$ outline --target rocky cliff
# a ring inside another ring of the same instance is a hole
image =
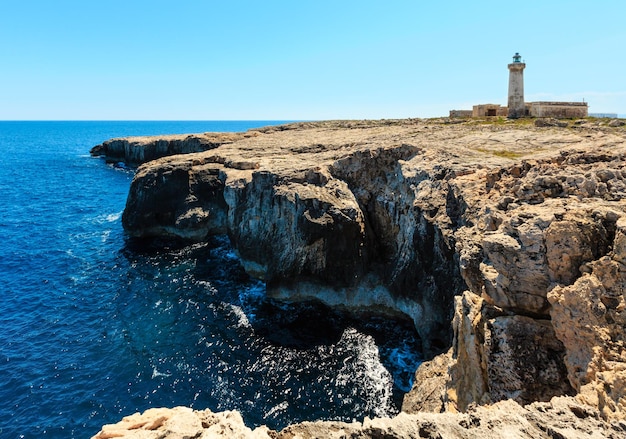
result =
[[[270,296],[291,300],[318,299],[332,306],[341,306],[355,310],[405,314],[412,318],[428,349],[439,350],[450,345],[453,296],[463,291],[464,285],[455,255],[451,221],[460,221],[460,204],[440,169],[431,172],[440,174],[431,180],[427,170],[402,169],[408,161],[420,155],[419,125],[398,123],[394,124],[372,123],[343,128],[336,124],[296,124],[279,130],[255,131],[257,135],[202,153],[166,157],[139,168],[132,185],[123,218],[125,229],[134,237],[162,236],[199,241],[214,233],[228,233],[248,273],[266,281]],[[415,190],[418,186],[432,195],[417,201]]]
[[[143,137],[139,136],[133,137],[111,139],[93,147],[90,151],[91,155],[104,157],[109,162],[115,163],[122,162],[130,166],[134,166],[163,157],[172,155],[206,151],[236,140],[254,134],[250,133],[205,133],[179,136],[175,135],[155,137]]]
[[[403,410],[427,417],[434,434],[423,436],[420,421],[413,419],[414,437],[468,437],[437,427],[440,418],[472,424],[472,415],[452,415],[480,404],[496,404],[494,410],[512,403],[516,413],[528,421],[548,412],[595,422],[606,432],[619,436],[626,414],[625,292],[626,278],[626,160],[626,130],[581,120],[561,127],[539,126],[523,121],[497,123],[472,120],[454,125],[441,121],[404,120],[302,123],[239,134],[207,151],[163,158],[141,165],[132,184],[122,223],[131,236],[201,240],[212,233],[228,233],[248,273],[265,280],[271,296],[288,300],[314,299],[353,310],[410,316],[431,355],[446,351],[418,369],[415,388],[406,396]],[[537,422],[544,437],[579,437],[572,433],[546,433],[555,427]],[[143,139],[138,148],[158,143],[157,139]],[[562,403],[577,409],[546,409]],[[425,415],[425,411],[447,411],[448,415]]]

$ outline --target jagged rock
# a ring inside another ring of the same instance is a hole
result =
[[[492,304],[504,308],[528,314],[546,314],[549,306],[546,295],[552,283],[571,284],[580,276],[580,266],[607,253],[610,246],[609,222],[588,213],[567,212],[562,202],[546,202],[539,206],[525,206],[517,209],[501,222],[501,226],[496,231],[485,233],[482,245],[485,257],[481,267],[483,273],[486,295]]]
[[[420,365],[415,374],[412,390],[405,395],[402,404],[402,412],[409,413],[427,412],[440,413],[445,411],[446,395],[446,386],[448,382],[448,369],[452,359],[452,351],[436,356],[432,360],[424,362]]]
[[[567,348],[565,363],[567,367],[569,380],[579,393],[578,398],[583,401],[599,407],[603,416],[610,419],[624,419],[626,415],[626,349],[625,345],[626,311],[626,267],[624,263],[626,243],[626,220],[622,217],[617,221],[616,230],[612,253],[588,264],[588,272],[584,273],[573,285],[555,287],[548,296],[552,305],[551,315],[556,332]]]
[[[446,409],[453,412],[466,410],[473,403],[485,404],[491,402],[488,385],[488,380],[486,368],[486,356],[484,343],[485,337],[485,324],[484,315],[487,305],[485,301],[477,295],[467,291],[460,297],[455,297],[455,313],[452,323],[454,330],[454,338],[452,348],[452,354],[448,372],[449,376],[446,383],[446,397],[444,401]]]
[[[548,401],[554,396],[566,395],[572,393],[572,389],[567,379],[567,374],[563,360],[565,352],[563,344],[556,338],[550,321],[518,315],[501,316],[488,320],[485,335],[486,366],[489,392],[493,401],[512,399],[521,404],[527,404],[537,401]]]
[[[237,438],[255,439],[372,438],[404,439],[408,438],[485,439],[502,438],[551,439],[555,438],[570,439],[594,438],[599,439],[622,439],[626,433],[626,423],[615,422],[610,424],[601,420],[598,412],[591,407],[582,405],[571,398],[554,398],[550,402],[536,403],[523,407],[512,401],[503,401],[490,407],[474,407],[464,414],[444,413],[422,413],[410,414],[402,413],[393,418],[366,419],[362,422],[345,423],[328,421],[306,422],[292,425],[280,431],[273,431],[263,427],[252,430],[244,425],[240,415],[236,412],[213,413],[208,410],[196,411],[181,407],[170,409],[151,409],[141,414],[135,414],[126,418],[117,424],[105,426],[93,439],[117,438],[130,439]]]
[[[532,313],[544,313],[547,307],[546,290],[550,283],[548,268],[543,257],[545,250],[542,227],[547,225],[541,218],[522,219],[515,229],[516,238],[507,233],[497,232],[485,235],[483,242],[483,248],[485,259],[481,267],[484,274],[486,294],[494,305],[506,308],[520,310],[525,310]],[[520,217],[513,217],[514,221]]]
[[[519,315],[507,315],[501,308],[495,307],[471,292],[466,292],[457,299],[453,324],[455,332],[452,355],[449,365],[449,377],[446,383],[444,405],[450,411],[465,411],[473,403],[483,404],[508,399],[514,400],[521,404],[527,404],[536,401],[546,401],[555,396],[570,394],[572,389],[566,377],[566,371],[563,359],[565,352],[564,346],[556,337],[549,320],[532,318]]]
[[[105,425],[92,439],[126,438],[157,439],[215,438],[238,438],[263,439],[270,438],[269,431],[265,426],[252,430],[244,425],[241,415],[235,411],[229,411],[214,413],[209,410],[196,411],[186,407],[169,408],[153,408],[142,413],[138,413],[125,417],[118,424]]]

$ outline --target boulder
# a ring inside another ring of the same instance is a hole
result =
[[[553,118],[538,118],[537,120],[536,118],[534,125],[537,127],[567,127],[568,125],[567,121],[563,121]]]

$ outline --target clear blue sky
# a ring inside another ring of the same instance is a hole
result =
[[[525,81],[526,100],[587,100],[591,111],[626,113],[626,2],[614,0],[437,1],[415,0],[308,1],[116,0],[0,0],[0,119],[136,119],[145,120],[310,119],[428,117],[446,115],[449,109],[469,108],[476,103],[506,103],[508,74],[507,65],[516,51],[526,60]]]

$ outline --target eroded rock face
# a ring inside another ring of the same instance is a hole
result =
[[[142,180],[142,185],[128,194],[127,207],[123,214],[123,223],[131,236],[144,237],[173,237],[194,240],[201,240],[209,234],[223,234],[227,231],[226,204],[223,193],[224,189],[223,175],[221,175],[221,165],[194,165],[193,158],[189,154],[189,160],[172,164],[165,162],[157,169],[141,167],[134,178]]]
[[[353,286],[364,273],[367,262],[365,239],[365,221],[356,201],[346,184],[339,180],[331,179],[320,185],[297,181],[281,182],[279,176],[269,172],[260,171],[252,173],[250,181],[243,184],[227,184],[225,195],[228,205],[228,232],[249,272],[267,281],[269,285],[279,285],[302,279],[315,279],[321,283],[340,287]]]
[[[450,221],[446,209],[459,210],[458,202],[448,182],[427,180],[429,174],[404,169],[402,163],[420,153],[417,147],[393,142],[376,148],[366,145],[301,147],[301,142],[309,139],[310,132],[302,130],[287,136],[288,142],[257,151],[249,147],[224,146],[207,153],[163,158],[140,167],[132,184],[122,220],[127,232],[133,237],[164,237],[200,240],[211,234],[227,233],[239,254],[242,264],[248,273],[267,282],[269,296],[291,300],[317,299],[333,306],[342,306],[359,311],[407,314],[413,319],[427,349],[437,350],[449,344],[452,297],[462,290],[462,281],[454,255],[454,238],[436,225],[439,220]],[[439,218],[433,217],[439,206],[421,205],[416,199],[416,188],[444,196]],[[242,166],[249,162],[256,166]]]
[[[599,407],[604,417],[611,419],[624,419],[626,415],[626,351],[625,347],[626,309],[626,251],[626,218],[622,217],[616,224],[617,229],[612,250],[610,254],[588,264],[584,267],[585,273],[570,286],[558,286],[551,291],[548,297],[553,306],[551,311],[552,319],[556,332],[567,348],[566,363],[569,380],[579,393],[579,400]]]
[[[415,414],[420,412],[441,413],[446,411],[447,398],[446,391],[446,386],[449,380],[449,367],[452,361],[452,350],[436,356],[431,360],[423,363],[416,372],[413,384],[413,390],[405,394],[402,405],[402,412]]]
[[[451,346],[449,353],[423,365],[417,377],[433,377],[437,384],[421,388],[418,380],[406,409],[464,411],[474,405],[512,399],[522,405],[576,392],[578,400],[597,408],[604,419],[623,419],[626,388],[624,342],[624,288],[626,188],[626,133],[622,128],[592,127],[556,128],[519,125],[504,127],[467,123],[451,125],[413,121],[307,123],[280,130],[264,130],[205,152],[161,159],[141,166],[132,185],[122,222],[131,236],[163,236],[200,240],[212,233],[228,233],[248,273],[266,280],[269,295],[288,300],[317,299],[333,305],[410,315],[431,354]]]
[[[492,169],[486,174],[484,191],[464,192],[470,210],[475,206],[474,227],[461,229],[455,233],[461,264],[461,272],[470,290],[457,300],[453,324],[455,336],[449,368],[449,380],[441,391],[445,392],[444,405],[447,410],[465,410],[473,403],[488,403],[509,397],[523,403],[579,392],[579,399],[602,409],[605,418],[623,418],[623,386],[620,372],[625,364],[620,341],[625,331],[620,312],[622,298],[619,247],[624,195],[622,178],[624,143],[599,135],[607,141],[606,148],[575,149],[555,151],[552,157],[523,161],[517,165]],[[606,320],[596,318],[606,306],[605,301],[615,307]],[[472,195],[482,194],[481,206],[472,200]],[[606,287],[600,277],[611,285]]]

